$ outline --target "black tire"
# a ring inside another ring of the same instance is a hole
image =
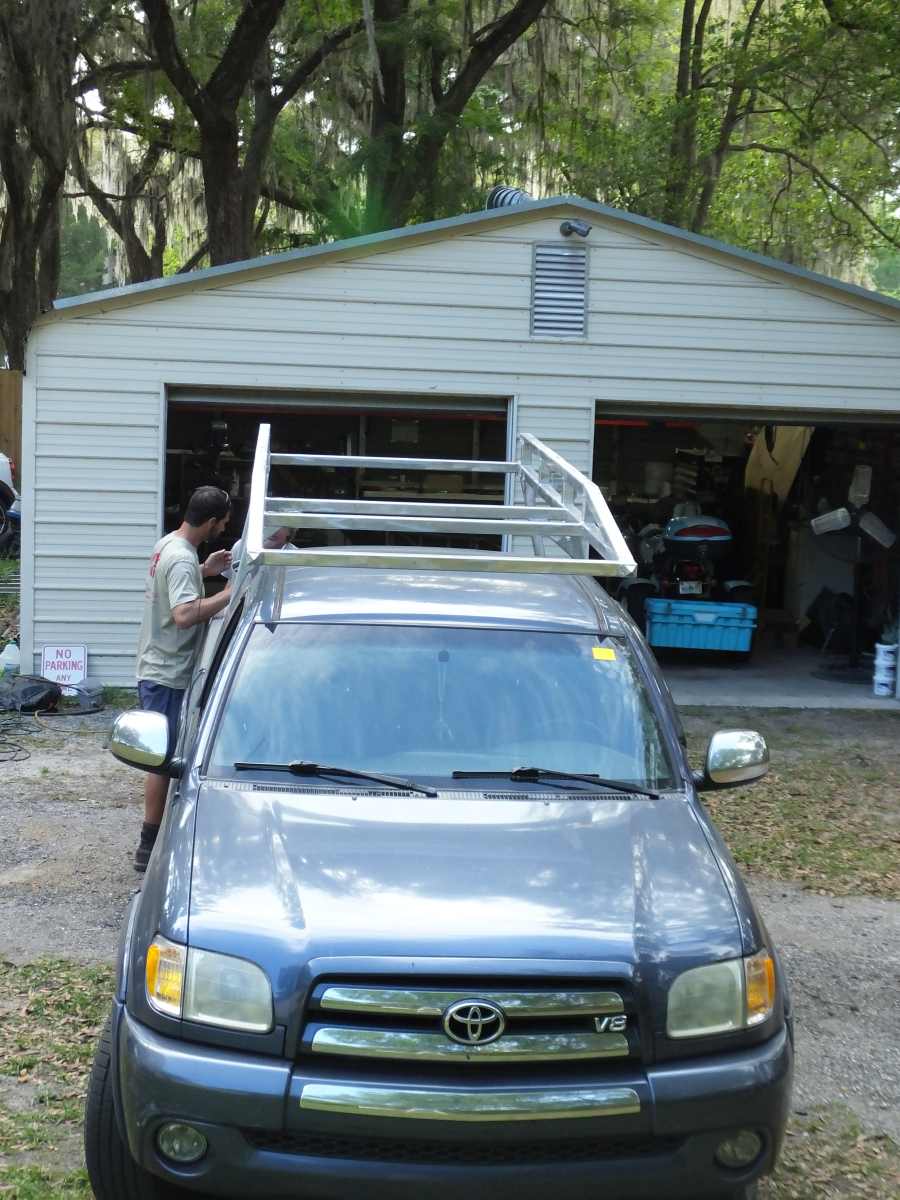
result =
[[[115,1118],[110,1074],[111,1058],[111,1028],[108,1020],[99,1040],[91,1072],[86,1105],[84,1143],[88,1175],[96,1200],[185,1200],[189,1196],[198,1200],[198,1194],[174,1187],[147,1172],[136,1163],[121,1136]]]
[[[9,533],[11,524],[7,514],[8,504],[4,498],[0,495],[0,539],[2,539]]]

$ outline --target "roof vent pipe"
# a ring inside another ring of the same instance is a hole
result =
[[[517,188],[498,185],[492,189],[488,197],[486,206],[487,210],[513,206],[528,202],[533,198],[526,192]]]

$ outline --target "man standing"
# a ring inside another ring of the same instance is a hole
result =
[[[166,717],[169,730],[169,754],[173,751],[183,696],[189,684],[203,624],[225,608],[230,598],[230,585],[213,597],[205,598],[201,579],[221,573],[230,563],[230,553],[224,549],[211,554],[201,566],[197,548],[205,542],[222,534],[230,517],[230,497],[218,487],[205,486],[192,492],[181,526],[155,543],[145,587],[145,603],[137,657],[138,696],[142,709],[158,712]],[[134,868],[141,873],[145,870],[157,836],[164,811],[169,782],[167,775],[147,774],[145,783],[144,818],[140,840],[134,858]]]

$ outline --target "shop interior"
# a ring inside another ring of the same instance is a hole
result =
[[[640,567],[639,574],[653,580],[663,594],[673,594],[661,548],[674,542],[660,539],[670,521],[697,514],[724,522],[731,537],[720,542],[715,561],[693,569],[704,580],[686,586],[713,601],[745,600],[756,606],[758,625],[748,659],[784,662],[791,658],[807,672],[837,683],[871,683],[874,644],[897,639],[900,544],[900,428],[856,423],[812,425],[761,419],[753,421],[655,416],[651,419],[609,414],[597,408],[593,477],[604,493]],[[707,665],[713,656],[682,649],[664,654],[682,666],[693,660]],[[647,605],[639,594],[628,607],[639,622]],[[726,582],[744,584],[729,594]]]
[[[664,589],[671,585],[657,558],[667,524],[683,514],[704,516],[726,525],[728,536],[688,588],[713,601],[742,600],[755,606],[757,626],[748,660],[771,671],[790,669],[840,684],[871,683],[875,643],[896,640],[900,575],[900,426],[787,422],[784,417],[730,420],[709,416],[613,414],[597,406],[593,472],[637,560],[641,577]],[[165,529],[176,528],[192,489],[210,482],[230,492],[234,516],[222,542],[200,552],[229,546],[242,534],[249,498],[253,454],[259,423],[269,422],[273,452],[414,458],[507,459],[506,404],[472,408],[471,403],[379,397],[377,403],[335,402],[333,397],[227,402],[220,396],[195,395],[170,399],[166,448]],[[270,487],[273,495],[391,500],[414,498],[458,502],[502,503],[504,477],[460,472],[430,473],[400,466],[389,471],[330,467],[273,467]],[[498,548],[496,539],[475,536],[453,539],[424,535],[296,531],[294,544],[448,544],[463,548]],[[742,668],[728,656],[681,649],[658,654],[680,670],[707,667]],[[642,623],[644,602],[639,590],[634,598],[618,597]]]
[[[201,550],[201,554],[232,544],[242,534],[250,496],[250,480],[259,423],[270,423],[272,453],[355,455],[400,458],[506,460],[506,405],[476,410],[460,404],[417,408],[401,397],[392,408],[387,397],[378,408],[306,399],[300,404],[245,403],[228,405],[217,398],[170,399],[167,428],[164,530],[177,528],[190,494],[198,486],[210,483],[227,491],[232,499],[232,520],[221,543]],[[389,470],[322,467],[273,466],[270,477],[271,495],[345,499],[419,500],[492,503],[503,501],[503,475],[454,472],[425,472],[403,467]],[[292,540],[297,547],[330,544],[448,544],[447,539],[425,535],[326,532],[297,530]],[[453,546],[494,548],[499,540],[475,536],[449,541]]]

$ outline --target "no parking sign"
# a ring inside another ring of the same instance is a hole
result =
[[[60,684],[64,695],[74,695],[71,685],[80,684],[86,678],[87,648],[83,645],[67,645],[63,646],[53,644],[42,647],[41,676]]]

